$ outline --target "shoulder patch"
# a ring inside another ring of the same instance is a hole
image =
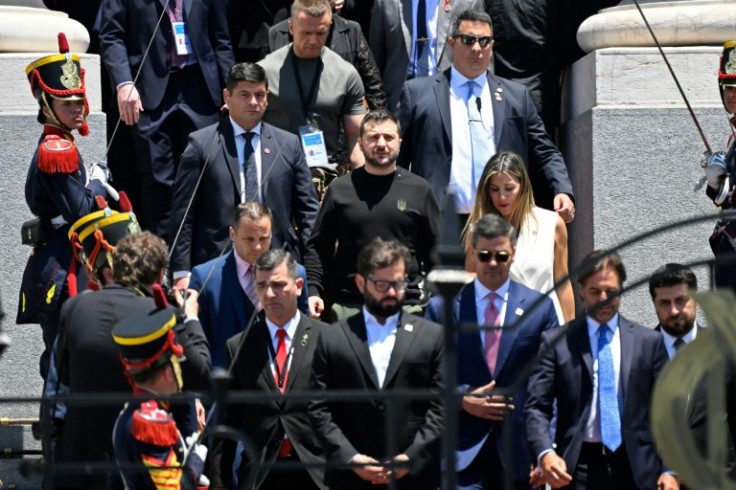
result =
[[[142,404],[134,413],[131,428],[131,434],[138,441],[163,447],[175,445],[179,439],[179,433],[174,421],[170,414],[166,411],[160,408],[155,401],[149,401]]]
[[[57,135],[47,135],[41,143],[38,152],[38,165],[40,170],[45,173],[63,173],[67,174],[77,171],[79,164],[79,156],[76,147],[74,143]]]

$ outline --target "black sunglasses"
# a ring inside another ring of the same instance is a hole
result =
[[[511,255],[508,251],[503,251],[491,252],[487,250],[479,250],[476,254],[479,261],[484,263],[490,261],[493,257],[499,263],[506,263],[510,259]]]
[[[461,34],[454,37],[461,39],[462,43],[466,45],[473,46],[477,41],[481,47],[487,47],[492,41],[494,39],[490,36],[475,36],[467,34]]]
[[[366,280],[373,283],[377,292],[382,293],[386,293],[392,286],[398,294],[405,292],[407,285],[407,281],[402,279],[402,280],[393,281],[381,280],[377,280],[370,277],[366,276]]]

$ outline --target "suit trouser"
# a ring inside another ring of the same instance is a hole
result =
[[[497,442],[494,437],[489,436],[478,454],[469,466],[457,474],[457,490],[505,490],[504,481],[504,477],[506,470],[497,449]],[[527,490],[531,488],[527,479],[522,480],[512,480],[512,488],[515,490]]]
[[[613,453],[604,454],[601,443],[584,443],[573,475],[574,481],[567,488],[578,490],[634,490],[638,488],[634,481],[631,468],[625,448],[623,444]]]
[[[146,109],[140,113],[140,119],[134,130],[137,159],[136,172],[141,178],[141,194],[143,226],[165,240],[168,238],[171,209],[172,191],[180,157],[186,146],[189,134],[196,130],[217,122],[219,108],[211,99],[199,65],[195,63],[175,72],[170,73],[165,95],[160,105],[154,109]]]

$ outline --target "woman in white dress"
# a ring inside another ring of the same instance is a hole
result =
[[[480,180],[473,208],[462,234],[468,241],[470,226],[486,214],[496,213],[513,225],[517,229],[518,238],[514,260],[510,270],[511,279],[543,293],[549,292],[556,283],[568,275],[568,255],[567,230],[564,221],[555,212],[536,207],[528,174],[521,156],[511,152],[500,152],[493,156],[486,165]],[[575,315],[574,293],[570,281],[567,280],[549,295],[553,300],[561,324],[572,320]]]

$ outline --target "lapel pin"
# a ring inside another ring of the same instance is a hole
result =
[[[450,1],[451,0],[444,0],[443,4],[443,8],[445,12],[449,12],[451,8]]]
[[[304,334],[301,341],[300,345],[303,347],[307,345],[308,335],[309,334]]]
[[[524,314],[524,310],[520,308],[518,308],[515,310],[515,314],[518,316],[522,316]]]
[[[504,92],[503,91],[502,87],[498,87],[496,90],[497,94],[498,93]]]
[[[499,95],[501,94],[496,94],[495,99],[496,101],[501,102],[502,100],[501,96]]]
[[[412,332],[413,330],[413,325],[411,324],[406,324],[404,328],[407,332]]]
[[[270,154],[270,149],[268,148],[264,148],[264,153],[266,154]]]

